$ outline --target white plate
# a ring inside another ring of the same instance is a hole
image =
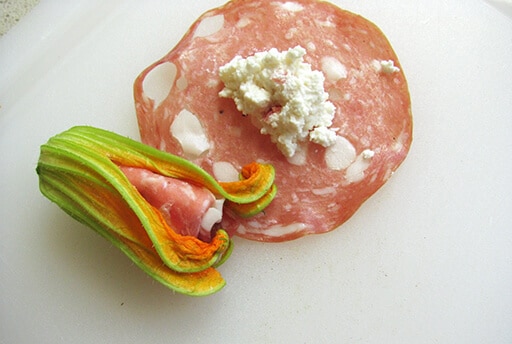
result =
[[[351,220],[335,232],[280,244],[263,244],[237,239],[234,254],[221,270],[228,284],[220,293],[201,299],[174,294],[145,275],[115,248],[91,230],[73,221],[39,193],[35,169],[40,146],[51,136],[74,125],[85,124],[109,129],[138,139],[132,96],[132,81],[143,68],[172,48],[201,13],[223,1],[84,1],[43,1],[0,41],[0,198],[0,343],[180,343],[203,342],[254,343],[511,343],[512,335],[512,20],[489,4],[478,0],[444,1],[343,1],[343,6],[374,21],[386,33],[399,56],[409,82],[415,123],[414,141],[410,155],[388,184],[369,200]]]

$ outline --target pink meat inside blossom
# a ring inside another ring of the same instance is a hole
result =
[[[128,179],[136,188],[143,197],[153,206],[160,210],[169,226],[176,232],[182,235],[188,235],[193,236],[205,241],[210,241],[210,228],[206,229],[201,226],[202,220],[208,209],[214,206],[215,198],[213,194],[206,188],[177,179],[163,176],[142,168],[128,167],[120,166],[121,169]]]

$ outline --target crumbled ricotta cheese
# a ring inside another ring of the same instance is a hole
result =
[[[331,127],[336,107],[328,99],[328,94],[324,89],[325,78],[321,71],[312,70],[311,65],[302,61],[306,51],[303,47],[298,46],[280,53],[275,47],[267,51],[259,52],[245,59],[237,55],[233,60],[219,69],[219,75],[225,86],[219,96],[233,99],[239,111],[250,116],[253,124],[259,128],[261,133],[269,135],[280,151],[287,157],[293,157],[299,143],[309,140],[325,147],[331,146],[336,141],[336,132]]]
[[[369,149],[365,149],[362,153],[362,157],[365,159],[371,159],[375,154],[375,152],[374,151]]]
[[[400,70],[400,69],[394,65],[394,61],[392,60],[383,60],[377,61],[379,60],[373,60],[373,65],[376,71],[382,73],[386,74],[390,74],[401,71]]]

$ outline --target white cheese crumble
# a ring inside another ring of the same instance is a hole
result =
[[[321,71],[312,70],[311,65],[303,61],[303,56],[307,53],[304,48],[299,46],[280,53],[275,47],[268,51],[258,52],[244,59],[238,55],[231,61],[219,69],[219,75],[225,86],[219,96],[233,99],[239,111],[250,116],[253,124],[260,129],[260,133],[269,135],[280,151],[288,158],[294,156],[299,143],[309,140],[325,147],[331,146],[336,140],[336,131],[330,128],[335,112],[335,107],[328,99],[328,93],[324,91],[324,84],[325,78]]]
[[[386,74],[391,74],[397,72],[401,71],[398,67],[394,66],[394,61],[392,60],[383,60],[377,61],[379,60],[373,60],[372,62],[375,69],[378,72]]]
[[[375,154],[375,152],[374,151],[369,149],[365,149],[362,153],[363,160],[364,159],[371,159]]]

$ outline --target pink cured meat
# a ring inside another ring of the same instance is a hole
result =
[[[215,198],[213,194],[208,190],[202,187],[177,179],[163,176],[142,168],[119,166],[130,182],[134,185],[141,195],[153,206],[159,209],[167,222],[178,234],[185,235],[190,235],[208,241],[210,240],[210,232],[202,228],[202,220],[208,209],[214,206]]]
[[[335,229],[353,215],[363,202],[383,185],[406,157],[412,140],[412,120],[407,83],[396,55],[382,32],[373,24],[360,16],[340,9],[330,3],[311,0],[277,1],[250,1],[236,0],[205,13],[196,21],[178,44],[165,56],[144,70],[135,81],[134,93],[141,138],[145,143],[178,155],[183,155],[182,147],[169,131],[175,117],[185,108],[198,117],[210,143],[210,149],[193,161],[212,174],[215,162],[228,162],[238,169],[252,161],[272,162],[276,171],[277,196],[264,212],[252,218],[242,219],[225,214],[221,224],[229,233],[260,241],[281,241],[294,239],[307,234],[321,233]],[[305,165],[292,165],[279,151],[267,135],[263,135],[235,107],[233,100],[218,97],[218,93],[224,87],[218,76],[219,69],[237,55],[244,57],[273,48],[283,51],[298,45],[308,50],[304,58],[316,70],[325,70],[325,58],[340,62],[346,73],[335,78],[327,77],[324,86],[336,108],[332,128],[339,128],[338,135],[346,140],[355,151],[356,158],[350,167],[335,171],[328,167],[325,160],[326,148],[309,142]],[[154,69],[167,63],[172,64],[176,71],[169,93],[159,105],[144,92],[144,79]],[[379,62],[392,60],[398,69],[390,72],[382,71]],[[201,25],[208,21],[217,24],[217,29],[205,34]]]

